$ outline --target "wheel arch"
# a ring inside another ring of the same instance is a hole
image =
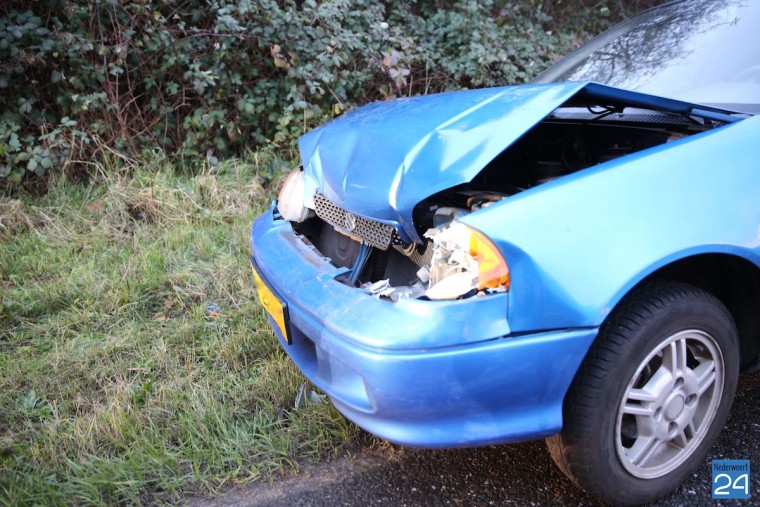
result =
[[[624,300],[626,295],[642,285],[658,280],[667,280],[688,284],[709,292],[723,303],[731,314],[736,325],[740,341],[740,364],[744,369],[757,360],[760,353],[760,267],[740,256],[724,253],[704,253],[681,258],[658,268],[644,277],[617,300],[617,306]]]

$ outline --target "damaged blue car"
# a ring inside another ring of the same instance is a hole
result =
[[[626,504],[647,502],[674,490],[701,464],[728,417],[739,373],[759,368],[760,340],[760,116],[760,5],[756,2],[689,0],[651,9],[602,34],[527,85],[454,92],[368,104],[301,137],[302,165],[289,175],[272,207],[251,224],[252,262],[258,293],[281,345],[306,376],[327,395],[340,412],[366,430],[392,442],[421,447],[463,447],[545,438],[554,461],[574,482],[605,501]]]

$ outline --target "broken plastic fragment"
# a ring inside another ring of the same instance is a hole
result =
[[[401,286],[395,287],[391,286],[389,279],[384,279],[371,284],[365,284],[364,288],[372,295],[377,298],[384,297],[396,302],[402,298],[415,298],[421,296],[425,293],[425,287],[421,282],[410,286]]]
[[[424,295],[426,291],[426,287],[421,283],[415,283],[414,285],[408,286],[401,286],[393,288],[393,291],[386,295],[391,301],[396,302],[403,298],[416,298]]]
[[[392,287],[390,285],[389,279],[383,279],[385,280],[380,280],[371,284],[367,288],[371,295],[377,296],[382,295],[382,293]]]
[[[309,405],[320,404],[326,402],[327,396],[323,394],[320,394],[308,388],[308,383],[305,382],[298,387],[294,407],[296,409],[300,409]]]
[[[471,272],[459,272],[445,278],[436,284],[430,287],[425,293],[427,297],[433,300],[443,300],[454,299],[473,290],[473,287],[477,285],[477,275],[473,276]]]
[[[428,230],[424,235],[433,241],[433,252],[429,275],[429,285],[425,295],[432,300],[454,299],[469,292],[477,287],[478,275],[478,266],[477,262],[470,253],[470,241],[471,233],[468,227],[458,222],[453,222],[445,228]]]
[[[430,269],[427,267],[423,266],[418,270],[416,274],[419,279],[423,284],[427,284],[429,282],[430,278]]]

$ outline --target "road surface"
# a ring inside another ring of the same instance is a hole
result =
[[[381,450],[367,450],[326,463],[304,467],[297,475],[284,476],[271,483],[259,483],[243,488],[232,489],[223,496],[210,499],[191,498],[190,506],[239,507],[250,505],[276,507],[311,506],[315,507],[426,506],[488,506],[577,505],[594,506],[600,504],[577,488],[555,468],[543,441],[520,444],[461,450],[424,450],[394,447]],[[731,417],[720,438],[699,470],[674,493],[654,504],[658,506],[695,505],[720,505],[711,498],[711,473],[710,464],[712,459],[751,459],[751,500],[721,503],[747,506],[760,505],[760,372],[741,377]]]

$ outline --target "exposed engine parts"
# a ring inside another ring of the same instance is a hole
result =
[[[350,268],[344,282],[363,288],[370,294],[396,301],[401,298],[454,299],[503,290],[509,272],[497,274],[495,280],[483,281],[483,263],[493,261],[497,267],[500,254],[485,240],[472,237],[473,231],[458,221],[465,216],[528,189],[592,166],[666,143],[714,127],[710,122],[698,121],[676,114],[636,110],[629,114],[617,109],[571,107],[559,109],[539,123],[490,162],[470,181],[427,197],[414,207],[413,218],[416,236],[423,239],[420,243],[402,241],[402,236],[390,225],[357,216],[337,206],[320,193],[313,196],[315,212],[306,214],[301,210],[288,211],[289,215],[306,218],[293,222],[294,228],[337,266]],[[492,259],[483,262],[483,255]]]

